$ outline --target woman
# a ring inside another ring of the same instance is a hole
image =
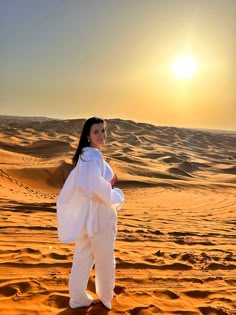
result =
[[[72,267],[69,280],[69,287],[70,299],[69,304],[71,308],[82,307],[101,302],[110,310],[113,296],[115,267],[114,244],[116,233],[117,216],[116,209],[119,209],[124,200],[122,190],[113,187],[118,179],[114,176],[111,168],[103,158],[101,151],[107,136],[105,123],[103,119],[95,117],[91,117],[84,124],[77,150],[73,158],[74,168],[71,175],[75,180],[77,202],[78,206],[76,210],[72,210],[77,214],[73,218],[71,232],[76,241]],[[96,290],[99,300],[94,300],[86,291],[91,268],[95,262],[95,280]],[[59,196],[57,204],[59,209],[65,198]],[[79,218],[75,224],[77,216]],[[63,224],[66,224],[63,218]],[[74,198],[66,198],[72,200]]]

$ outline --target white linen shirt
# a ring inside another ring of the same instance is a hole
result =
[[[108,164],[103,158],[102,153],[97,149],[90,147],[84,148],[76,166],[71,172],[66,180],[60,193],[57,199],[58,235],[61,242],[69,242],[74,241],[86,234],[90,236],[94,235],[98,229],[97,221],[98,207],[112,208],[115,211],[120,208],[124,200],[123,192],[117,188],[112,188],[110,182],[113,176],[112,170]]]

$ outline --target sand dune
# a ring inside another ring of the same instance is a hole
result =
[[[119,177],[119,185],[125,192],[126,202],[119,214],[118,231],[116,246],[116,295],[112,304],[113,308],[109,311],[99,305],[88,308],[72,310],[68,307],[68,278],[73,252],[73,244],[60,244],[57,238],[55,207],[56,197],[71,169],[71,159],[77,145],[80,130],[84,120],[60,120],[37,117],[15,117],[1,116],[0,135],[0,310],[3,315],[55,314],[60,315],[83,314],[101,314],[148,315],[152,314],[213,315],[229,315],[236,314],[236,189],[236,132],[187,129],[153,125],[126,120],[114,119],[108,120],[108,141],[103,153]],[[94,271],[92,271],[88,289],[95,296]]]

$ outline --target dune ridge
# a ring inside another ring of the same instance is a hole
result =
[[[73,252],[73,244],[60,244],[57,238],[55,207],[56,197],[71,169],[71,160],[78,142],[79,135],[84,119],[63,120],[40,117],[25,117],[1,116],[0,135],[0,310],[2,315],[39,315],[106,314],[143,315],[158,314],[169,315],[173,314],[192,315],[236,315],[236,193],[236,132],[189,129],[154,125],[119,119],[108,119],[108,140],[103,152],[119,178],[118,186],[124,190],[126,201],[123,208],[119,213],[118,232],[115,251],[117,268],[115,294],[111,312],[100,305],[74,310],[68,309],[68,278]],[[93,269],[87,289],[95,296],[94,271]]]

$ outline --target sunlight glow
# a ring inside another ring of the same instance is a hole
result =
[[[197,63],[195,59],[192,57],[188,55],[185,55],[178,57],[174,62],[172,66],[172,70],[174,74],[177,78],[183,79],[187,79],[193,76],[196,71],[197,67]]]

